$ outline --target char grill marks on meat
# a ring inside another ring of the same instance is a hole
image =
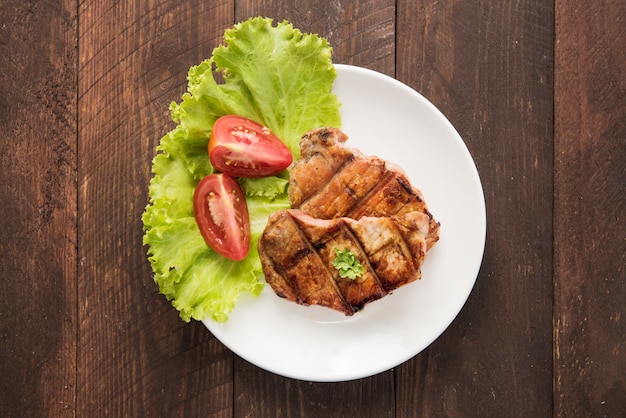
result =
[[[330,128],[319,128],[305,134],[300,142],[301,158],[295,162],[290,173],[289,195],[291,206],[317,218],[328,219],[343,217],[358,219],[365,216],[372,217],[382,217],[397,216],[416,211],[423,213],[429,217],[429,231],[426,241],[430,249],[438,239],[439,224],[429,212],[421,192],[412,186],[402,170],[378,157],[364,155],[357,150],[348,148],[343,145],[348,138],[340,129]]]
[[[272,214],[258,244],[259,254],[266,280],[278,296],[303,305],[322,305],[351,316],[370,302],[381,298],[403,285],[421,278],[421,266],[428,250],[439,240],[439,224],[430,213],[420,191],[411,185],[402,170],[378,157],[366,156],[359,151],[343,146],[348,138],[342,131],[332,128],[319,128],[304,135],[300,143],[302,157],[295,162],[290,172],[289,187],[290,210],[283,210]],[[346,250],[355,255],[365,270],[356,279],[342,278],[333,264],[336,257],[335,250]]]
[[[322,305],[350,315],[363,308],[366,303],[379,299],[399,287],[422,277],[420,268],[426,253],[430,218],[422,212],[413,212],[391,217],[363,217],[358,220],[343,217],[329,220],[313,218],[299,210],[281,210],[271,215],[265,230],[258,244],[260,257],[266,280],[278,296],[305,305]],[[333,265],[336,248],[342,250],[347,248],[359,259],[364,268],[364,273],[356,279],[342,278]]]

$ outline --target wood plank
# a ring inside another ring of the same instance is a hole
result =
[[[235,416],[345,416],[378,417],[393,416],[394,407],[393,390],[393,372],[388,372],[374,377],[346,383],[310,383],[284,378],[264,371],[237,357],[235,363]],[[305,33],[316,33],[327,38],[333,48],[333,61],[368,67],[390,75],[394,75],[394,56],[395,2],[386,0],[369,0],[344,3],[330,2],[321,7],[317,1],[300,2],[296,4],[287,2],[269,2],[262,5],[252,1],[237,1],[236,6],[236,21],[241,21],[253,16],[262,15],[272,17],[277,23],[285,19]]]
[[[589,3],[582,1],[556,1],[555,98],[555,204],[555,320],[555,416],[622,416],[626,410],[626,321],[626,287],[626,223],[624,219],[626,208],[626,79],[624,72],[626,65],[626,3],[610,1]]]
[[[330,383],[309,382],[284,378],[262,370],[236,356],[234,417],[273,417],[277,418],[288,417],[352,417],[391,418],[395,416],[395,400],[393,396],[393,373],[389,372],[354,381]]]
[[[449,118],[465,141],[476,162],[484,187],[488,220],[487,242],[483,265],[473,292],[461,313],[446,332],[427,350],[396,371],[397,416],[550,416],[552,411],[552,344],[552,260],[551,256],[552,234],[552,76],[552,2],[462,2],[399,1],[398,5],[397,42],[397,77],[425,95]]]
[[[158,140],[173,127],[168,110],[171,101],[178,101],[185,90],[188,69],[210,55],[226,28],[232,25],[233,5],[231,1],[206,2],[202,1],[179,2],[173,1],[118,2],[85,1],[80,3],[79,50],[79,111],[78,224],[80,265],[78,272],[79,319],[78,352],[78,416],[232,416],[232,354],[198,322],[185,324],[165,297],[158,294],[142,243],[141,215],[146,204],[151,163]]]
[[[301,1],[297,3],[274,0],[261,4],[257,1],[236,1],[236,20],[241,21],[260,15],[273,18],[276,23],[286,20],[305,33],[315,33],[326,38],[333,48],[333,62],[356,65],[393,75],[395,56],[395,2],[387,0],[362,0],[347,2],[334,1],[321,4],[314,0]]]
[[[76,1],[68,1],[50,3],[4,2],[0,8],[0,128],[3,135],[0,163],[3,172],[0,188],[0,416],[70,416],[74,414],[76,386],[76,234],[76,85]]]

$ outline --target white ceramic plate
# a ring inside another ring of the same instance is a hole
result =
[[[367,377],[397,366],[419,353],[440,336],[458,314],[472,290],[482,261],[486,231],[486,217],[482,186],[473,160],[460,136],[438,109],[418,93],[395,79],[367,69],[344,65],[336,65],[338,75],[333,89],[342,103],[342,129],[350,138],[347,145],[398,164],[406,171],[413,185],[423,192],[430,210],[441,224],[440,240],[428,254],[422,269],[422,279],[397,289],[394,293],[367,305],[365,309],[351,317],[317,306],[305,307],[278,298],[268,285],[259,298],[244,296],[238,303],[227,323],[221,324],[208,320],[203,323],[219,340],[240,357],[268,371],[287,377],[310,381],[343,381]]]

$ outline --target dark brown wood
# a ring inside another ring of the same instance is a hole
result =
[[[346,1],[156,0],[125,2],[25,2],[0,0],[0,130],[2,137],[0,196],[0,416],[105,416],[334,417],[621,416],[626,407],[625,255],[626,129],[624,2],[540,2],[371,0]],[[198,322],[186,324],[155,287],[142,242],[141,214],[146,204],[151,162],[159,138],[174,126],[167,107],[185,91],[187,69],[209,56],[227,28],[256,14],[288,20],[304,32],[318,33],[331,41],[334,61],[368,67],[395,77],[422,93],[446,114],[464,139],[477,164],[485,190],[488,231],[485,256],[477,284],[465,307],[447,331],[421,354],[394,369],[368,378],[342,383],[314,383],[284,378],[260,369],[233,354]]]
[[[350,416],[382,418],[395,416],[395,400],[393,394],[393,374],[389,372],[367,378],[349,382],[326,383],[310,382],[284,378],[262,370],[240,358],[236,358],[235,393],[235,404],[234,417],[346,417]]]
[[[233,2],[175,1],[118,2],[87,1],[80,3],[78,100],[79,110],[78,242],[80,261],[78,272],[79,321],[78,348],[78,416],[205,416],[213,414],[231,416],[233,355],[199,323],[185,324],[164,297],[159,295],[146,260],[146,250],[142,245],[142,213],[146,205],[151,163],[158,140],[173,126],[168,109],[170,101],[179,100],[185,90],[187,70],[209,55],[222,38],[224,30],[232,25]]]
[[[76,260],[76,96],[77,92],[76,3],[72,1],[50,3],[0,2],[0,130],[2,137],[0,196],[0,416],[69,416],[75,411],[76,393],[76,291],[75,282]]]
[[[296,3],[278,0],[263,2],[247,0],[236,2],[236,20],[241,21],[253,16],[261,15],[271,17],[277,22],[287,20],[306,33],[316,33],[328,39],[333,49],[333,62],[363,66],[391,75],[394,73],[395,39],[395,2],[388,0],[362,0],[349,2],[309,0]]]
[[[555,93],[555,293],[555,416],[623,416],[626,409],[626,288],[626,163],[626,67],[626,3],[606,1],[591,3],[556,1]]]
[[[536,2],[438,2],[402,2],[398,12],[397,35],[397,77],[427,97],[451,120],[468,146],[476,162],[484,186],[488,220],[487,242],[483,265],[474,290],[461,314],[441,338],[423,353],[396,370],[398,416],[549,416],[552,408],[551,348],[552,318],[552,226],[551,176],[553,161],[552,136],[552,2]]]

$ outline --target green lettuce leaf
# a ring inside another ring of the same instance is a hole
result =
[[[326,40],[316,35],[304,34],[287,22],[274,25],[271,19],[257,17],[236,25],[224,33],[224,44],[214,49],[212,57],[191,68],[188,74],[188,89],[180,103],[172,103],[169,109],[176,127],[161,138],[152,167],[153,176],[149,186],[149,202],[142,216],[144,227],[144,243],[148,248],[148,257],[159,289],[179,312],[183,320],[212,318],[220,322],[226,321],[242,292],[259,295],[264,286],[257,245],[271,212],[289,207],[287,174],[259,179],[239,179],[245,192],[251,221],[251,249],[247,258],[237,263],[218,255],[204,241],[197,227],[193,212],[193,192],[199,180],[214,171],[207,157],[207,146],[215,120],[228,113],[246,117],[269,127],[291,150],[295,158],[299,157],[299,140],[306,131],[321,126],[340,126],[339,100],[331,91],[336,74],[331,59],[331,48]]]

